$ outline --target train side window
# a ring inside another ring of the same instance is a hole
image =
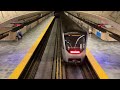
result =
[[[85,48],[85,37],[83,37],[83,51]]]
[[[80,44],[80,48],[82,51],[82,44]]]

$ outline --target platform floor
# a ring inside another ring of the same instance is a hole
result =
[[[92,54],[95,58],[106,73],[110,79],[120,79],[120,42],[110,42],[104,41],[99,38],[93,34],[92,34],[91,38],[89,35],[88,40],[87,46],[89,50],[90,50]]]
[[[32,46],[36,40],[39,36],[42,31],[46,26],[51,18],[50,16],[49,18],[43,21],[38,25],[32,29],[27,32],[23,37],[22,39],[17,42],[16,41],[12,42],[0,42],[0,79],[7,79],[9,76],[13,71],[16,67],[21,61],[28,51]]]

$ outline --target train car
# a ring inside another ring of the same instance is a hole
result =
[[[63,13],[60,15],[61,24],[61,28],[62,44],[62,57],[64,61],[70,63],[68,62],[73,63],[79,63],[83,62],[86,54],[87,34],[88,34],[87,30],[82,30],[84,29],[76,24],[76,23]]]

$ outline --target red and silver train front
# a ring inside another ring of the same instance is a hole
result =
[[[66,34],[64,33],[63,37],[64,35],[63,39],[64,37],[64,43],[63,41],[64,45],[63,43],[64,47],[63,45],[64,48],[62,50],[62,54],[64,61],[69,62],[73,62],[78,63],[82,62],[85,56],[86,45],[85,40],[85,35],[81,34],[77,34],[71,33],[73,34],[68,33]]]

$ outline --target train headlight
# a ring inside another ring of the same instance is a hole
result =
[[[80,51],[70,51],[71,54],[80,54]]]

